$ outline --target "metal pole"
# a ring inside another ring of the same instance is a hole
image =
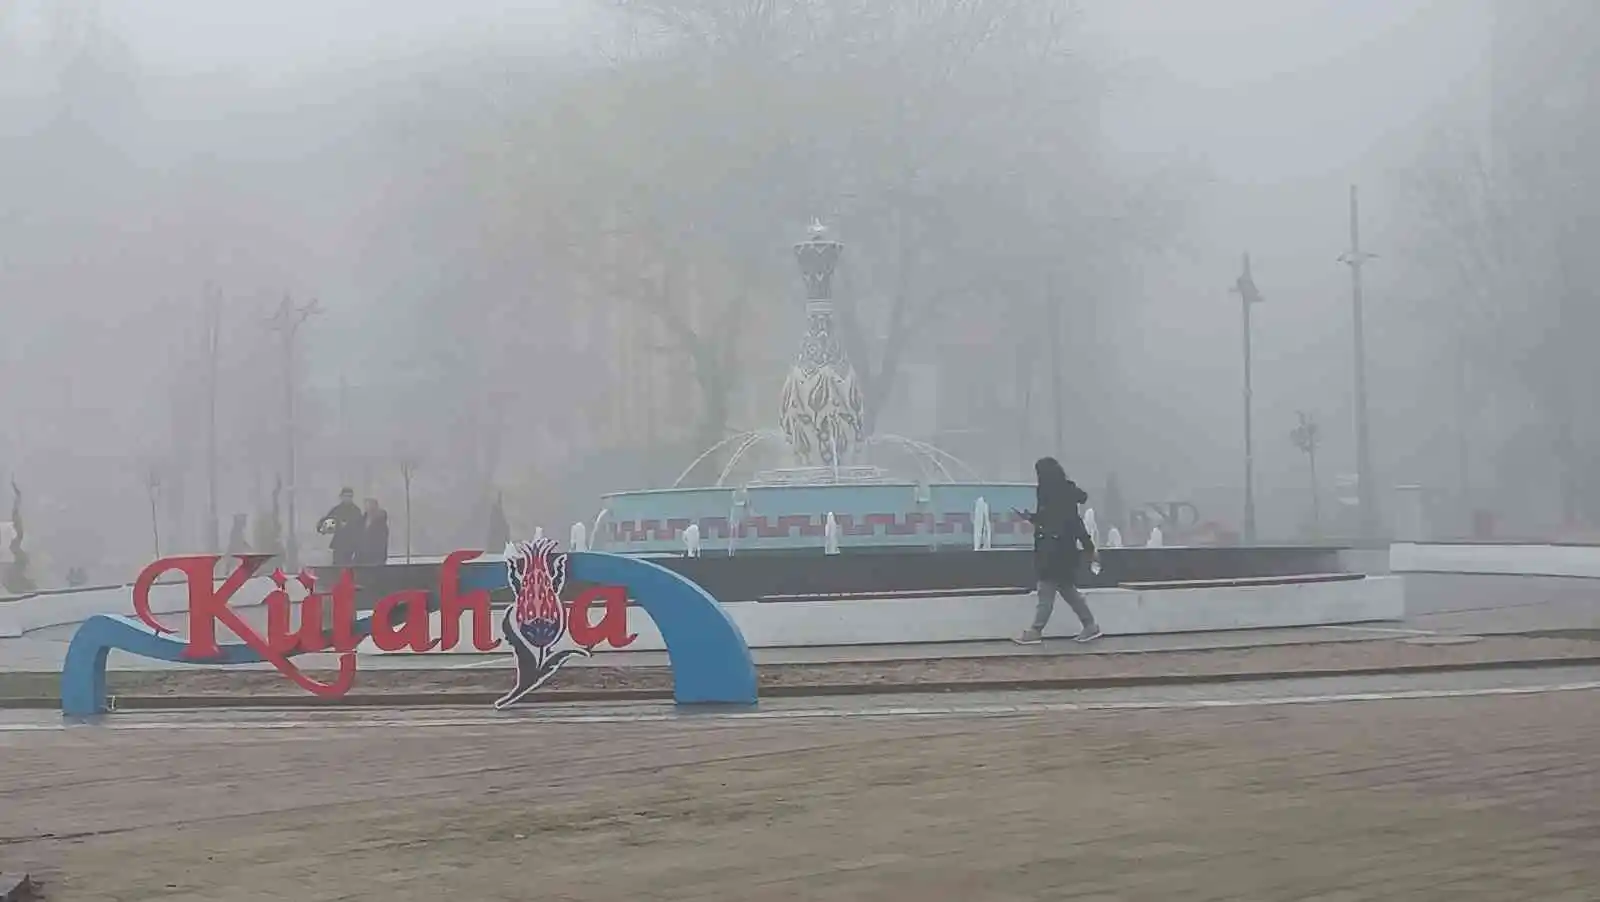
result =
[[[1032,357],[1026,344],[1019,345],[1016,363],[1016,380],[1018,392],[1017,445],[1019,456],[1019,473],[1027,474],[1029,468],[1029,452],[1030,452],[1032,383],[1033,378]]]
[[[1251,324],[1250,312],[1253,300],[1245,293],[1241,298],[1243,334],[1243,358],[1244,386],[1243,390],[1245,489],[1243,533],[1245,544],[1256,543],[1256,519],[1253,471],[1252,377]]]
[[[148,490],[151,515],[153,542],[155,557],[159,560],[161,556],[161,547],[159,531],[159,523],[157,503],[157,486],[152,484]]]
[[[349,464],[350,448],[348,412],[348,388],[346,374],[341,371],[339,379],[338,392],[338,412],[339,434],[338,461],[341,482],[347,482],[349,478]],[[363,486],[364,494],[367,488]]]
[[[207,295],[207,417],[207,532],[208,550],[214,554],[220,552],[220,528],[217,497],[218,490],[217,387],[219,362],[220,326],[220,300],[215,286],[208,286]]]
[[[1320,502],[1317,478],[1316,459],[1316,451],[1315,444],[1312,444],[1308,452],[1311,486],[1310,484],[1312,505],[1313,529],[1313,538],[1321,539],[1320,527]]]
[[[1046,303],[1048,307],[1050,335],[1050,353],[1052,380],[1052,394],[1054,421],[1054,453],[1058,458],[1064,454],[1063,394],[1061,352],[1061,330],[1060,307],[1054,291],[1054,283],[1052,279],[1046,294]]]
[[[1468,372],[1464,329],[1459,323],[1456,330],[1455,365],[1455,387],[1458,500],[1461,521],[1470,533],[1470,527],[1473,505],[1470,464],[1468,389]]]
[[[412,508],[411,504],[412,486],[415,463],[407,458],[402,458],[400,465],[404,490],[405,530],[404,536],[406,561],[410,564],[412,556]]]
[[[299,542],[294,535],[299,522],[294,511],[294,329],[299,325],[288,325],[283,331],[283,456],[285,460],[285,471],[288,475],[288,519],[283,526],[283,560],[291,571],[299,568]],[[288,315],[289,298],[283,299],[283,312]]]
[[[1374,255],[1366,254],[1360,248],[1357,186],[1350,187],[1350,249],[1340,260],[1351,268],[1355,402],[1357,469],[1360,537],[1367,540],[1376,539],[1380,530],[1371,466],[1364,341],[1362,281],[1362,266]]]
[[[1253,408],[1251,329],[1251,307],[1262,300],[1251,273],[1249,254],[1245,253],[1242,258],[1242,270],[1232,290],[1240,295],[1242,315],[1244,384],[1243,388],[1245,485],[1243,539],[1246,544],[1254,544],[1256,540],[1256,519],[1253,470]]]

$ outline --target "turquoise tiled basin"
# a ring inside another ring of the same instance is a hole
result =
[[[596,549],[624,553],[681,553],[683,529],[698,523],[703,553],[729,549],[742,550],[822,548],[826,517],[831,511],[838,525],[840,547],[972,546],[974,505],[981,496],[989,506],[993,547],[1031,546],[1031,530],[1011,510],[1034,507],[1034,486],[1021,483],[953,483],[926,485],[893,482],[864,484],[784,485],[740,488],[729,487],[663,489],[613,493],[603,497],[604,513],[593,545]]]

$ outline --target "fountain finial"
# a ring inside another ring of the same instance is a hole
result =
[[[794,244],[794,251],[807,291],[807,301],[832,303],[831,279],[844,245],[829,237],[827,229],[818,218],[813,218],[807,240]]]

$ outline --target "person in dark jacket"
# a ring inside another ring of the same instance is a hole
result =
[[[1094,561],[1097,552],[1078,511],[1078,506],[1088,500],[1087,494],[1067,477],[1060,463],[1051,456],[1036,461],[1037,501],[1035,512],[1021,512],[1034,525],[1035,561],[1038,601],[1032,626],[1013,641],[1025,645],[1039,644],[1053,610],[1056,596],[1061,594],[1080,620],[1081,629],[1074,641],[1089,642],[1103,635],[1084,597],[1075,584],[1080,548]]]
[[[330,547],[333,566],[346,566],[353,563],[360,546],[360,538],[363,525],[363,511],[353,502],[354,490],[348,487],[341,490],[339,502],[318,523],[317,532],[322,535],[331,535]]]
[[[360,541],[355,561],[359,565],[382,565],[387,561],[389,546],[388,514],[374,498],[365,500],[365,512]]]

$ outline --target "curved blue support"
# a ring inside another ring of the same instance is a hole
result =
[[[663,637],[673,676],[675,701],[679,704],[756,704],[759,695],[755,665],[741,631],[716,600],[697,583],[645,559],[600,552],[570,552],[569,557],[569,580],[625,588],[631,600],[649,615]],[[461,589],[503,589],[507,583],[504,564],[466,564],[461,575]]]
[[[171,634],[158,633],[137,619],[121,615],[95,614],[82,623],[70,642],[61,673],[62,713],[69,716],[91,716],[107,712],[106,670],[109,652],[114,649],[157,660],[176,663],[227,665],[264,663],[265,659],[244,643],[219,644],[219,654],[205,658],[185,657],[186,640]],[[352,634],[361,640],[371,633],[371,612],[356,617]],[[289,658],[300,652],[291,652]]]

